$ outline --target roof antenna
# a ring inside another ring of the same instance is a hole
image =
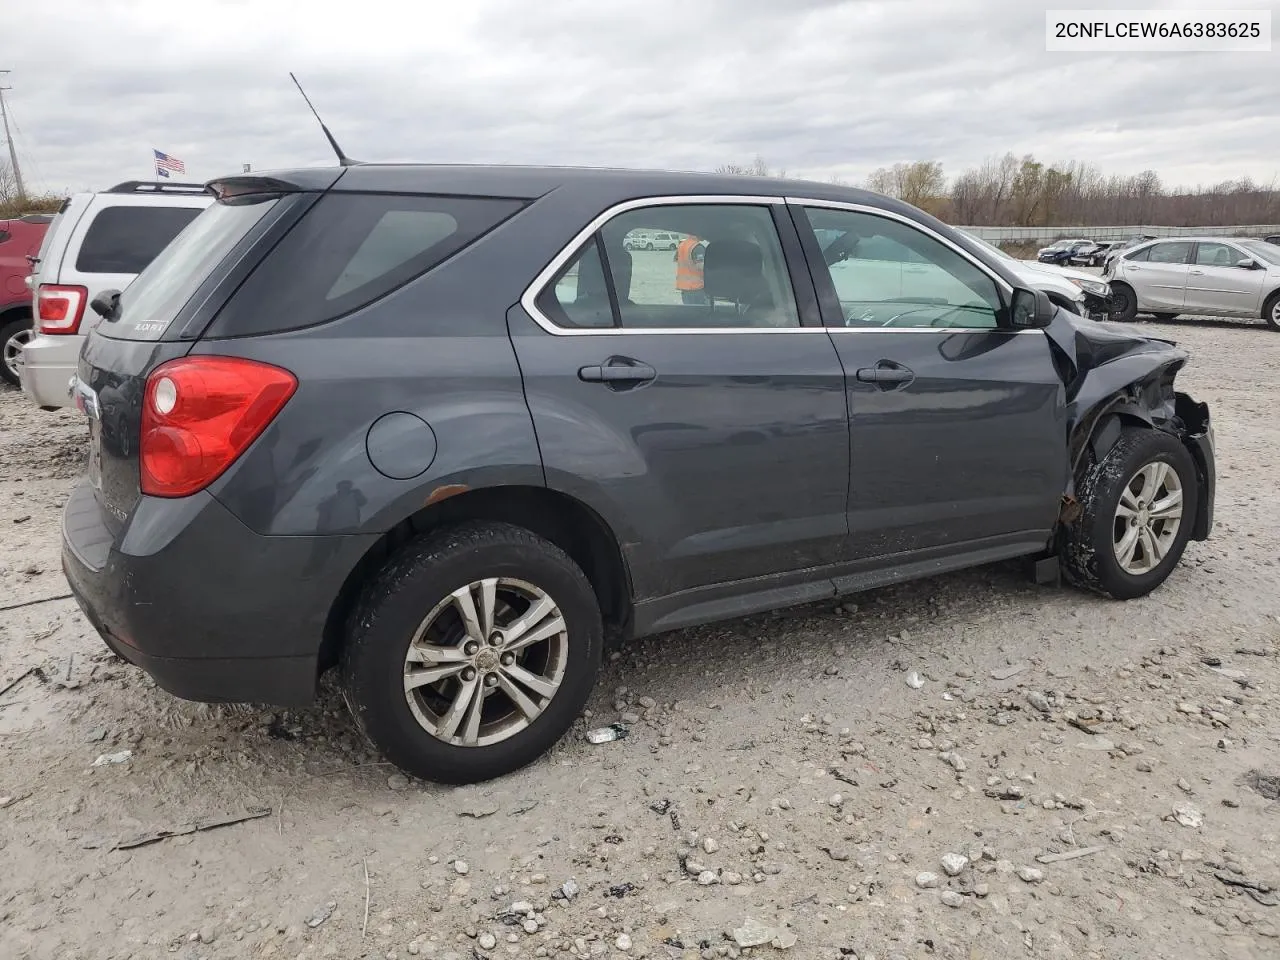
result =
[[[324,134],[334,151],[342,167],[358,165],[359,161],[354,160],[345,155],[334,137],[321,118],[294,74],[290,71],[289,75],[297,87],[320,126]]]

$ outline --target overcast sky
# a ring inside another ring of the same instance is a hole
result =
[[[98,189],[125,178],[151,178],[153,146],[186,161],[190,179],[208,179],[251,162],[255,169],[331,163],[332,155],[286,73],[294,69],[347,153],[362,160],[549,163],[710,169],[724,161],[748,162],[757,154],[795,175],[861,181],[874,167],[916,159],[939,159],[949,177],[995,153],[1034,153],[1040,160],[1081,160],[1120,174],[1155,168],[1167,184],[1192,185],[1248,175],[1261,182],[1280,177],[1280,43],[1272,53],[1067,54],[1045,52],[1045,6],[1028,0],[359,0],[338,5],[326,0],[42,0],[36,5],[0,0],[0,68],[8,68],[19,158],[37,189]],[[1087,0],[1092,7],[1190,7],[1176,2]]]

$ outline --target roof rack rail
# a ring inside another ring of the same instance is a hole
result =
[[[135,181],[123,181],[104,192],[113,194],[134,193],[204,193],[208,190],[203,184],[156,181]]]

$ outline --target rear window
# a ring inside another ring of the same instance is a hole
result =
[[[219,314],[211,334],[221,337],[251,335],[300,328],[326,322],[358,309],[386,295],[439,264],[520,209],[524,201],[472,197],[331,193],[325,195],[264,259]]]
[[[138,274],[201,212],[199,207],[115,206],[102,209],[89,225],[77,256],[76,269],[80,273]]]
[[[231,202],[217,202],[202,210],[191,210],[199,215],[140,274],[125,290],[120,299],[119,319],[115,322],[99,324],[98,332],[113,338],[147,340],[158,340],[177,314],[214,269],[278,201],[271,198],[250,198]]]

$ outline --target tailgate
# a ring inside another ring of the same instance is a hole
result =
[[[115,535],[122,529],[140,496],[139,445],[142,406],[148,373],[161,363],[187,354],[192,343],[111,340],[101,336],[95,330],[88,335],[81,357],[73,390],[76,406],[86,414],[89,424],[89,449],[88,478],[108,529]]]

